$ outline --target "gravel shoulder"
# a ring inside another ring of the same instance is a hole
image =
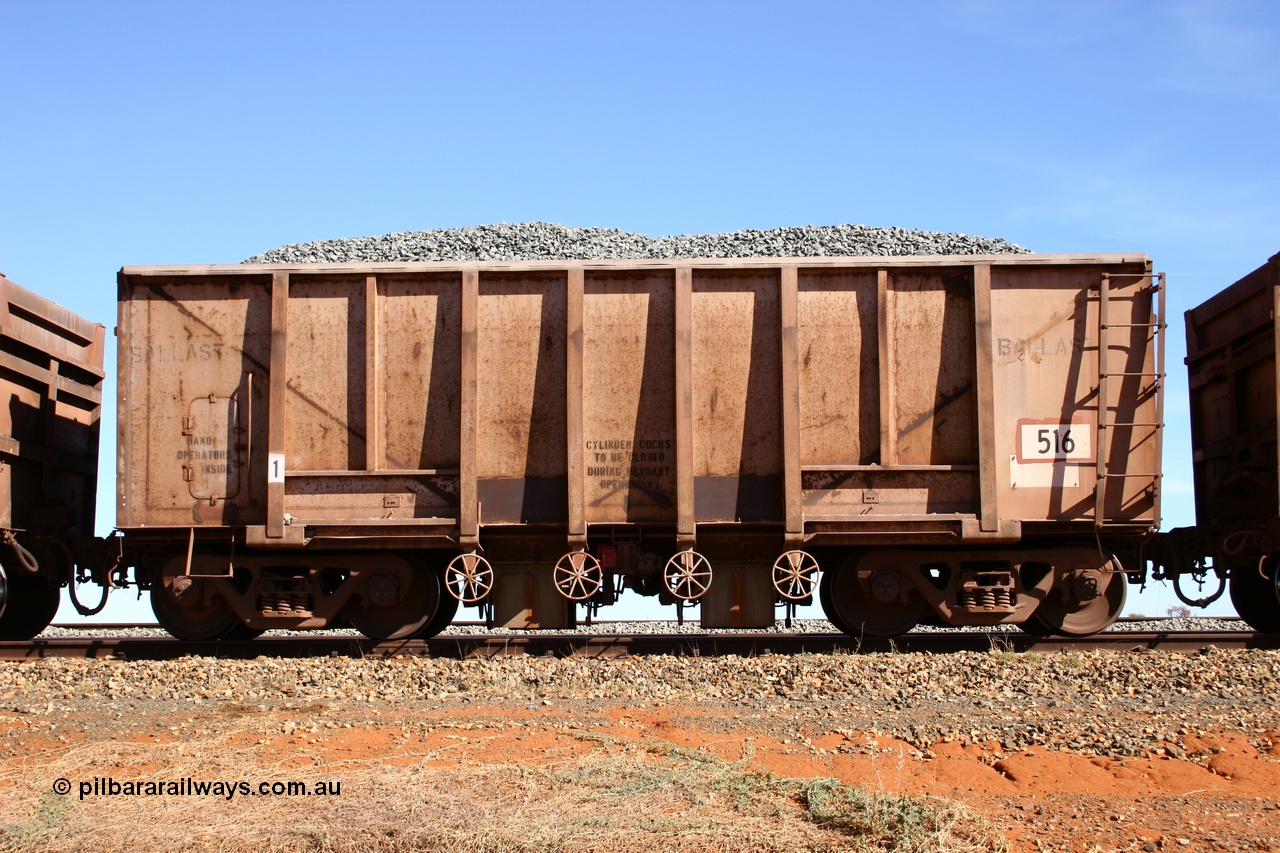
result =
[[[1280,727],[1274,715],[1280,652],[1010,654],[994,653],[761,656],[756,658],[637,657],[615,660],[530,658],[362,660],[341,659],[222,661],[202,657],[160,662],[43,660],[0,667],[0,784],[9,790],[0,811],[10,849],[103,849],[131,822],[179,849],[250,849],[267,841],[282,849],[344,849],[337,840],[382,832],[374,849],[465,849],[481,840],[461,830],[441,834],[441,814],[461,814],[501,840],[493,849],[640,849],[694,825],[703,841],[691,849],[749,849],[771,825],[791,849],[856,849],[850,837],[792,812],[826,778],[886,797],[935,796],[979,820],[954,833],[972,841],[985,819],[1012,850],[1280,850]],[[96,778],[339,779],[345,782],[342,800],[220,801],[187,797],[53,797],[48,788],[59,776],[78,783]],[[425,827],[458,847],[394,846]],[[564,796],[560,809],[534,817],[515,808]],[[148,826],[148,809],[163,817],[163,825]],[[282,830],[302,824],[312,836]],[[447,798],[471,790],[465,804]]]

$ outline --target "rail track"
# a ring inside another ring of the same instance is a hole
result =
[[[1207,649],[1280,649],[1280,635],[1238,631],[1125,631],[1104,633],[1082,638],[1037,636],[1000,632],[945,632],[908,634],[893,639],[855,638],[833,633],[590,634],[580,633],[447,635],[425,640],[378,642],[348,635],[276,636],[244,641],[189,642],[159,637],[62,637],[19,642],[0,642],[0,660],[19,661],[52,658],[135,660],[162,660],[195,655],[229,659],[313,657],[428,657],[468,659],[523,655],[561,657],[617,658],[636,655],[722,656],[908,652],[947,653],[969,651],[1047,652],[1080,650],[1196,652]]]

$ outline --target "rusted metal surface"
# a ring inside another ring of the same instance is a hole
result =
[[[584,549],[587,544],[586,510],[584,500],[587,455],[582,441],[584,417],[584,344],[583,315],[585,275],[582,269],[569,269],[566,276],[566,380],[565,384],[566,404],[566,433],[565,437],[567,474],[568,545],[576,549]]]
[[[1101,519],[1104,526],[1141,518],[1158,521],[1161,425],[1156,417],[1162,385],[1155,370],[1162,339],[1157,335],[1153,281],[1146,261],[1120,267],[1088,266],[1050,273],[1042,269],[992,267],[992,326],[994,333],[997,459],[1002,516],[1024,519]],[[1100,512],[1096,506],[1098,474],[1110,477]],[[1102,329],[1100,284],[1107,280],[1107,329]],[[1099,428],[1100,415],[1110,425],[1103,440]],[[1106,357],[1098,357],[1103,336],[1108,338]]]
[[[587,522],[592,525],[658,522],[672,524],[676,521],[677,494],[675,278],[674,270],[587,270],[584,302],[583,433],[574,442],[583,445],[586,464],[584,495]],[[644,476],[631,476],[632,467],[644,468]]]
[[[784,541],[789,548],[804,542],[802,501],[801,454],[800,444],[801,412],[799,385],[800,361],[798,319],[798,270],[792,266],[784,266],[780,271],[781,363],[780,367],[783,474],[783,498],[785,506]]]
[[[1280,347],[1280,325],[1274,321],[1276,305],[1280,303],[1280,253],[1263,265],[1185,315],[1197,521],[1203,528],[1223,530],[1254,523],[1261,525],[1280,514],[1280,478],[1277,453],[1277,425],[1280,420],[1276,353]]]
[[[478,390],[478,328],[479,274],[475,269],[462,270],[461,294],[461,328],[459,461],[458,541],[465,549],[478,546],[479,522],[477,454],[478,412],[477,408]]]
[[[995,446],[997,426],[994,413],[992,328],[991,323],[991,268],[989,264],[976,264],[973,273],[975,324],[975,387],[977,406],[977,426],[979,474],[979,529],[985,533],[998,533],[999,506],[998,501],[1000,492],[996,480],[996,455]]]
[[[778,522],[784,519],[783,473],[782,348],[779,270],[696,271],[692,296],[692,333],[693,463],[695,515],[698,522]]]
[[[682,266],[675,270],[675,335],[674,364],[675,388],[671,403],[675,416],[676,502],[676,532],[677,548],[691,549],[696,540],[694,448],[693,335],[693,316],[692,269]],[[634,455],[628,454],[622,458],[624,472],[629,471]],[[649,442],[661,442],[665,447],[666,437],[654,437]],[[626,486],[629,492],[634,489],[628,482]]]
[[[869,271],[885,280],[879,309],[867,284],[864,259],[845,259],[851,270],[799,269],[799,448],[805,473],[929,475],[903,494],[857,495],[859,510],[848,515],[936,515],[929,495],[955,493],[943,502],[978,513],[981,457],[977,387],[991,385],[996,481],[986,492],[1024,508],[1004,515],[1029,520],[1092,518],[1092,507],[1077,506],[1093,485],[1077,466],[1058,482],[1022,470],[1041,461],[1029,447],[1018,465],[1019,415],[1040,415],[1045,423],[1097,414],[1097,343],[1090,334],[1099,266],[998,263]],[[569,498],[567,486],[565,284],[541,269],[522,274],[466,270],[455,302],[475,287],[477,304],[450,347],[472,355],[436,366],[421,353],[437,348],[457,314],[398,312],[398,328],[388,329],[383,372],[368,370],[369,353],[378,358],[367,316],[380,297],[349,292],[378,276],[343,277],[307,269],[273,276],[297,328],[284,348],[302,362],[284,378],[289,426],[285,442],[268,442],[267,453],[286,453],[289,475],[305,478],[331,473],[359,481],[367,471],[446,472],[458,462],[431,445],[476,446],[452,508],[472,514],[477,481],[519,480],[524,491]],[[699,523],[755,520],[785,523],[781,482],[785,448],[779,269],[696,269],[688,286],[690,342],[682,348],[673,331],[671,278],[620,279],[616,266],[588,271],[584,313],[584,423],[580,440],[588,465],[606,473],[586,476],[592,523],[640,521],[681,525],[670,462],[683,452],[672,434],[681,396],[690,398],[688,450]],[[128,381],[155,380],[174,390],[153,400],[160,421],[177,386],[191,399],[232,400],[243,385],[177,357],[189,313],[218,336],[213,350],[254,362],[248,301],[236,294],[252,287],[255,268],[247,267],[234,287],[224,278],[223,306],[175,291],[220,287],[197,273],[166,284],[183,308],[165,317],[168,302],[126,295],[126,310],[148,309],[147,340],[122,343],[134,358]],[[384,460],[366,446],[371,411],[365,388],[384,375],[383,424],[403,431]],[[191,489],[170,486],[129,491],[149,495],[138,522],[163,526],[180,514],[153,516]],[[285,512],[346,507],[345,520],[361,518],[360,502],[336,485],[328,502],[286,501]],[[1134,487],[1117,494],[1109,520],[1147,520]],[[425,280],[409,302],[438,298],[439,265],[419,265]],[[991,335],[993,377],[977,378],[978,335]],[[974,301],[974,276],[991,281],[991,318]],[[878,329],[859,318],[870,310],[882,317],[882,348],[869,350],[865,337]],[[815,483],[806,490],[809,507],[830,502],[834,490]],[[239,322],[218,330],[211,319],[239,300]],[[179,428],[147,431],[156,448],[178,443]],[[1118,462],[1149,453],[1146,439],[1112,452]],[[1126,297],[1125,321],[1150,315],[1148,303]],[[692,366],[683,395],[675,387],[685,346]],[[424,417],[439,393],[452,415]],[[412,268],[397,268],[400,288],[415,291]],[[1139,339],[1134,364],[1154,358],[1154,347]],[[864,426],[879,408],[890,421],[877,431]],[[567,506],[547,511],[547,522],[567,524]],[[1043,472],[1063,473],[1076,460],[1051,460]],[[434,386],[449,376],[461,382],[463,394]],[[485,524],[523,523],[503,514],[485,515]],[[628,476],[635,466],[659,469],[652,479]],[[170,458],[148,453],[172,481]],[[498,507],[508,511],[502,488],[488,486]],[[147,283],[158,273],[139,270],[124,277]],[[670,404],[644,385],[671,387]],[[282,379],[259,377],[257,393]],[[879,448],[864,447],[880,431],[886,433]],[[249,406],[227,410],[243,423]],[[871,374],[878,357],[892,360]],[[540,478],[565,484],[529,485]]]
[[[429,549],[447,559],[472,550],[493,562],[501,625],[568,625],[574,616],[551,576],[557,560],[568,552],[623,548],[626,578],[654,575],[682,548],[706,554],[718,579],[702,598],[704,623],[770,621],[775,600],[772,570],[782,552],[887,543],[974,548],[1098,532],[1111,539],[1142,536],[1159,525],[1160,421],[1155,292],[1144,255],[982,256],[125,268],[121,273],[120,528],[158,553],[169,540],[209,548],[277,548],[302,552]],[[739,555],[735,542],[747,533],[752,551]]]
[[[288,334],[289,304],[289,276],[283,272],[272,275],[271,296],[271,333],[268,408],[267,482],[267,506],[265,534],[270,539],[283,539],[285,520],[285,474],[291,435],[287,429],[289,399],[286,392],[289,382],[287,354],[291,340]],[[294,392],[300,402],[305,401],[318,416],[301,417],[297,432],[300,437],[312,434],[318,429],[335,428],[339,422],[337,413],[312,403],[305,387]],[[216,449],[220,435],[228,435],[227,443],[222,445],[221,458],[228,459],[234,454],[239,457],[238,442],[233,446],[230,433],[205,432],[204,425],[184,425],[183,435],[196,440],[211,439]],[[211,464],[200,464],[198,468],[218,470],[219,450],[203,455]],[[349,430],[347,435],[335,435],[335,444],[342,445],[350,444]],[[346,388],[348,376],[345,371],[338,379],[338,387]],[[313,343],[316,339],[315,332],[301,336]],[[310,357],[306,366],[310,367],[314,362]],[[210,397],[216,396],[216,391],[209,390]],[[308,466],[304,463],[299,468],[305,470]],[[233,339],[230,343],[233,348],[237,345]],[[245,445],[246,455],[251,447]],[[233,466],[226,464],[229,473]]]
[[[60,587],[73,578],[76,562],[98,552],[93,543],[105,330],[0,275],[0,422],[0,639],[19,640],[37,635],[52,620],[60,604]],[[106,560],[92,565],[94,579],[106,584],[112,566]]]
[[[1280,458],[1277,452],[1280,423],[1280,375],[1277,354],[1280,350],[1280,254],[1186,314],[1188,383],[1197,525],[1160,535],[1146,548],[1156,576],[1172,578],[1179,598],[1197,607],[1217,599],[1229,585],[1231,601],[1240,615],[1258,630],[1280,631]]]
[[[476,419],[478,498],[485,524],[565,524],[567,503],[566,368],[567,278],[561,274],[540,276],[486,276],[480,288],[478,321]]]
[[[68,537],[93,535],[105,328],[82,318],[0,275],[0,395],[5,403],[0,408],[0,528],[17,531],[20,543],[31,536]]]

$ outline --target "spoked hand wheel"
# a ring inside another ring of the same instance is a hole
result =
[[[444,571],[445,587],[451,596],[465,604],[475,604],[485,599],[493,588],[494,574],[491,564],[483,557],[474,553],[463,553],[452,559]]]
[[[811,597],[815,588],[820,565],[813,556],[802,550],[789,550],[780,555],[775,562],[772,571],[772,581],[775,589],[779,596],[788,601],[802,601]]]
[[[685,550],[679,552],[669,559],[663,570],[663,578],[666,588],[675,598],[685,601],[696,601],[706,594],[712,581],[712,571],[710,563],[703,555],[691,550]]]
[[[557,562],[554,569],[553,578],[558,591],[567,599],[576,602],[587,601],[596,595],[603,586],[603,574],[599,560],[588,552],[582,551],[575,551],[564,555]]]

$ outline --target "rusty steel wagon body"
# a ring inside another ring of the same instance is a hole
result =
[[[41,632],[52,620],[60,603],[60,587],[70,582],[76,558],[71,550],[77,539],[93,537],[94,526],[105,329],[28,290],[0,274],[0,465],[0,639],[27,639]]]
[[[1176,529],[1153,539],[1145,551],[1155,577],[1172,579],[1184,603],[1202,607],[1221,596],[1229,581],[1230,597],[1238,613],[1257,630],[1280,633],[1280,474],[1277,452],[1279,374],[1277,370],[1280,300],[1280,254],[1185,314],[1196,518],[1195,527]],[[1181,586],[1189,577],[1199,583],[1195,592]]]
[[[350,623],[371,636],[393,638],[439,631],[463,603],[479,604],[497,625],[534,628],[572,625],[580,606],[612,603],[625,588],[678,603],[698,601],[704,626],[773,625],[776,606],[820,597],[830,618],[848,633],[897,634],[924,619],[950,624],[1023,623],[1042,630],[1090,633],[1119,616],[1127,578],[1139,580],[1140,542],[1160,525],[1163,282],[1144,255],[954,256],[128,267],[119,272],[119,526],[126,556],[165,627],[179,636],[209,637]]]

